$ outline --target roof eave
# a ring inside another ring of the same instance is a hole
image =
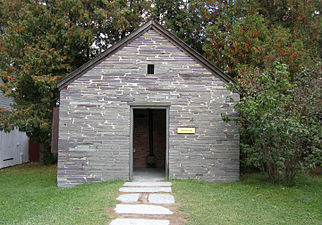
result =
[[[103,59],[117,51],[120,48],[126,44],[137,36],[149,29],[152,24],[152,20],[131,33],[130,35],[122,39],[117,43],[113,45],[103,52],[91,60],[81,66],[74,71],[69,75],[61,80],[57,83],[57,88],[60,90],[64,88],[84,73],[93,67],[98,63],[102,61]]]
[[[227,84],[231,82],[235,83],[233,79],[229,76],[224,73],[218,68],[212,64],[200,54],[170,32],[164,28],[159,24],[155,21],[151,20],[133,32],[128,36],[124,38],[114,45],[109,48],[105,51],[97,56],[93,59],[84,64],[74,71],[69,75],[61,80],[57,83],[57,87],[60,91],[67,86],[79,77],[84,73],[92,68],[99,63],[105,58],[112,54],[132,40],[139,35],[152,28],[167,37],[167,39],[173,42],[177,46],[183,50],[187,53],[197,61],[203,65]]]
[[[207,68],[213,73],[215,74],[222,80],[227,84],[231,82],[235,83],[235,82],[231,77],[227,75],[220,69],[215,66],[211,63],[199,53],[195,50],[193,49],[173,34],[167,30],[163,28],[159,23],[153,22],[153,27],[158,31],[165,35],[167,38],[171,40],[178,46],[191,56],[196,60]]]

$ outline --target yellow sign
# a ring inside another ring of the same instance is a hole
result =
[[[194,134],[195,132],[195,128],[177,128],[177,133],[180,134]]]

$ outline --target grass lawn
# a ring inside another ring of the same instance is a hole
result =
[[[113,207],[116,203],[115,199],[118,193],[118,189],[122,182],[118,181],[92,184],[87,184],[79,185],[75,187],[66,189],[60,189],[56,187],[56,165],[49,166],[45,166],[37,164],[26,164],[0,170],[0,224],[8,225],[11,224],[70,224],[107,224],[108,219],[108,215],[105,211],[106,207]]]
[[[220,224],[293,224],[322,224],[322,177],[317,175],[308,175],[298,178],[296,184],[290,187],[271,184],[265,181],[264,176],[260,174],[249,174],[243,176],[240,182],[221,184],[208,183],[197,181],[173,181],[173,191],[175,194],[176,201],[181,202],[180,209],[184,211],[189,224],[194,225],[203,224],[201,225]]]
[[[183,181],[173,180],[173,192],[180,205],[180,209],[184,211],[187,223],[193,225],[202,224],[206,225],[221,224],[322,224],[322,181],[321,176],[304,176],[298,180],[296,185],[289,187],[267,183],[261,174],[249,174],[243,176],[240,182],[221,184],[208,183],[197,181]],[[26,164],[0,170],[0,224],[93,224],[106,224],[109,219],[107,208],[113,208],[116,203],[116,199],[121,181],[79,185],[69,189],[60,189],[56,187],[56,166],[45,166],[38,164]]]

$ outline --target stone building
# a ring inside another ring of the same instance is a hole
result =
[[[58,167],[57,182],[59,187],[67,187],[86,182],[95,182],[119,179],[127,180],[154,173],[164,178],[185,179],[197,179],[213,182],[227,182],[239,180],[239,133],[234,122],[227,123],[222,120],[221,113],[236,114],[231,107],[239,100],[239,95],[226,89],[225,84],[230,83],[231,79],[199,54],[157,23],[150,21],[113,46],[60,81],[57,86],[60,92],[58,154]]]

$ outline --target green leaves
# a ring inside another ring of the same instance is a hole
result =
[[[321,125],[319,119],[302,113],[297,110],[299,106],[296,103],[298,84],[290,83],[288,69],[286,65],[274,63],[272,67],[262,73],[257,74],[253,88],[245,87],[246,90],[240,102],[236,104],[235,108],[239,111],[240,117],[237,121],[240,127],[241,139],[241,146],[243,162],[246,166],[254,166],[264,170],[272,181],[279,182],[291,183],[297,173],[302,169],[311,168],[318,163],[321,163],[322,156],[320,147],[321,135]],[[238,90],[243,90],[243,83],[237,81],[237,85],[231,88]],[[314,102],[319,98],[316,95]]]
[[[315,14],[320,10],[318,4],[313,1],[304,1],[300,0],[284,1],[277,0],[271,1],[250,1],[238,0],[236,1],[206,1],[210,10],[207,19],[203,20],[208,22],[203,47],[206,57],[235,78],[239,76],[244,76],[257,70],[262,72],[271,66],[275,60],[288,65],[290,73],[293,77],[299,71],[303,65],[308,67],[321,57],[318,52],[319,46],[316,38],[318,33],[317,24],[320,24],[319,14]],[[304,22],[301,14],[307,15],[307,19]]]
[[[55,105],[59,95],[56,84],[59,80],[87,61],[98,54],[136,28],[145,20],[142,16],[149,8],[150,2],[138,0],[134,1],[72,0],[63,1],[59,0],[47,1],[45,5],[38,1],[18,0],[8,1],[0,0],[0,20],[1,24],[0,53],[0,75],[4,83],[0,88],[7,97],[12,97],[14,101],[12,112],[1,111],[0,118],[0,129],[10,130],[15,126],[24,131],[35,141],[49,145],[50,140],[52,109]]]

